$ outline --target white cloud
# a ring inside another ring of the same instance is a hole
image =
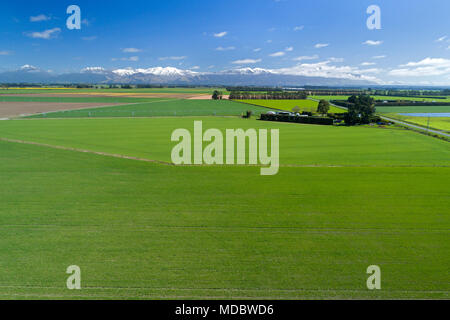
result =
[[[170,57],[160,57],[159,59],[160,61],[171,60],[175,60],[175,61],[179,60],[183,60],[187,58],[187,56],[172,56]]]
[[[86,67],[81,70],[82,73],[102,73],[106,71],[106,69],[102,67]]]
[[[444,36],[439,38],[435,41],[438,42],[442,42],[447,39],[447,36]]]
[[[312,56],[300,56],[293,59],[295,61],[311,60],[314,60],[319,58],[319,56],[318,55],[314,55]]]
[[[220,46],[218,47],[214,50],[219,51],[229,51],[237,49],[233,46],[225,47]]]
[[[277,52],[276,52],[269,55],[269,56],[274,57],[280,57],[285,55],[285,52],[281,51]]]
[[[294,27],[294,31],[302,31],[304,28],[303,24],[302,26],[298,26]]]
[[[141,49],[133,48],[126,48],[122,49],[122,52],[127,53],[137,53],[142,51]]]
[[[377,82],[381,81],[370,75],[366,75],[366,73],[375,73],[373,69],[363,70],[354,67],[348,66],[338,66],[332,65],[330,60],[314,63],[302,63],[292,67],[288,68],[284,68],[272,70],[270,71],[281,74],[315,77],[335,78],[355,80],[365,80]]]
[[[377,46],[382,44],[384,42],[382,41],[376,41],[372,40],[368,40],[364,42],[363,43],[363,44],[371,46]]]
[[[413,77],[436,76],[441,76],[450,75],[450,59],[440,58],[431,58],[429,57],[422,60],[415,62],[410,62],[406,64],[400,65],[398,69],[394,69],[389,72],[389,75],[394,76]]]
[[[319,43],[314,46],[314,47],[319,49],[322,48],[327,47],[330,45],[328,44]]]
[[[190,69],[193,70],[197,70],[201,68],[198,66],[194,66]]]
[[[215,32],[214,37],[219,38],[221,38],[227,35],[229,33],[225,31],[224,32],[216,33]]]
[[[269,44],[273,42],[273,40],[267,40],[266,43],[270,43]]]
[[[295,49],[291,46],[292,47],[288,47],[284,50],[287,52],[290,52],[294,50]]]
[[[54,28],[52,29],[46,30],[42,32],[32,32],[25,34],[29,37],[37,39],[45,39],[47,40],[56,37],[61,31],[61,29],[59,28]]]
[[[341,58],[332,57],[328,58],[329,61],[334,62],[343,62],[344,60],[344,58]]]
[[[376,56],[373,56],[372,59],[383,59],[387,57],[386,55],[380,55]]]
[[[254,64],[258,63],[262,61],[261,59],[241,59],[243,60],[238,60],[231,62],[234,64]]]
[[[41,14],[37,16],[31,16],[30,18],[30,22],[39,22],[51,20],[51,17],[43,14]]]
[[[363,62],[362,64],[361,62],[361,66],[371,66],[377,64],[373,62]]]
[[[120,60],[125,61],[135,62],[139,61],[139,57],[137,56],[133,56],[128,58],[123,58]]]
[[[10,55],[13,53],[10,51],[2,50],[4,51],[0,51],[0,55],[3,56]]]
[[[261,48],[257,48],[253,49],[254,52],[258,52],[261,51]]]

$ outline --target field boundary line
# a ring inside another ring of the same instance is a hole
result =
[[[92,154],[117,158],[124,159],[140,161],[154,163],[167,165],[174,166],[174,164],[168,162],[143,158],[136,157],[110,153],[83,149],[79,149],[70,147],[66,147],[34,142],[12,139],[4,138],[0,137],[0,141],[23,144],[32,145],[51,148],[61,150],[72,151]]]
[[[92,154],[116,158],[152,163],[161,164],[170,166],[183,167],[243,167],[256,168],[265,167],[258,164],[244,164],[240,165],[236,164],[232,165],[219,165],[215,164],[211,165],[202,164],[198,165],[194,164],[183,164],[177,165],[171,162],[164,161],[125,155],[92,150],[61,146],[37,142],[14,139],[0,137],[0,141],[45,147],[54,149],[84,153]],[[323,165],[307,164],[303,165],[299,164],[279,164],[280,168],[446,168],[450,167],[449,165],[391,165],[393,166],[385,165]]]
[[[73,109],[65,110],[58,110],[46,112],[42,112],[34,114],[25,114],[17,116],[18,117],[27,117],[40,115],[64,112],[79,111],[85,111],[90,109],[94,110],[96,109],[100,109],[110,107],[116,107],[133,105],[142,104],[149,104],[161,102],[165,102],[175,100],[182,100],[180,99],[165,99],[163,100],[154,101],[146,102],[124,103],[123,104],[119,102],[118,103],[114,103],[107,105],[95,107],[85,107]]]

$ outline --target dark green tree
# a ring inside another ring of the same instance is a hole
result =
[[[214,100],[221,100],[223,96],[222,94],[223,93],[217,90],[216,89],[213,93],[212,98]]]
[[[330,109],[330,105],[328,101],[324,100],[320,100],[317,110],[318,113],[321,114],[327,114]]]
[[[366,124],[370,123],[370,119],[376,111],[375,106],[375,100],[368,95],[360,95],[358,96],[353,96],[349,97],[348,101],[349,103],[348,108],[348,112],[345,116],[345,121],[347,125],[354,125],[360,123]]]

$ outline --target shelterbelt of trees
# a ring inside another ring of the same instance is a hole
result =
[[[244,100],[256,99],[261,100],[295,100],[306,99],[308,96],[305,91],[297,91],[293,92],[279,91],[257,92],[251,92],[231,91],[229,99]]]

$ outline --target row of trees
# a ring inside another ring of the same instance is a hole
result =
[[[230,99],[239,100],[250,100],[254,99],[265,100],[290,100],[307,99],[307,93],[303,91],[290,92],[282,91],[255,92],[250,92],[232,91],[230,94]]]

